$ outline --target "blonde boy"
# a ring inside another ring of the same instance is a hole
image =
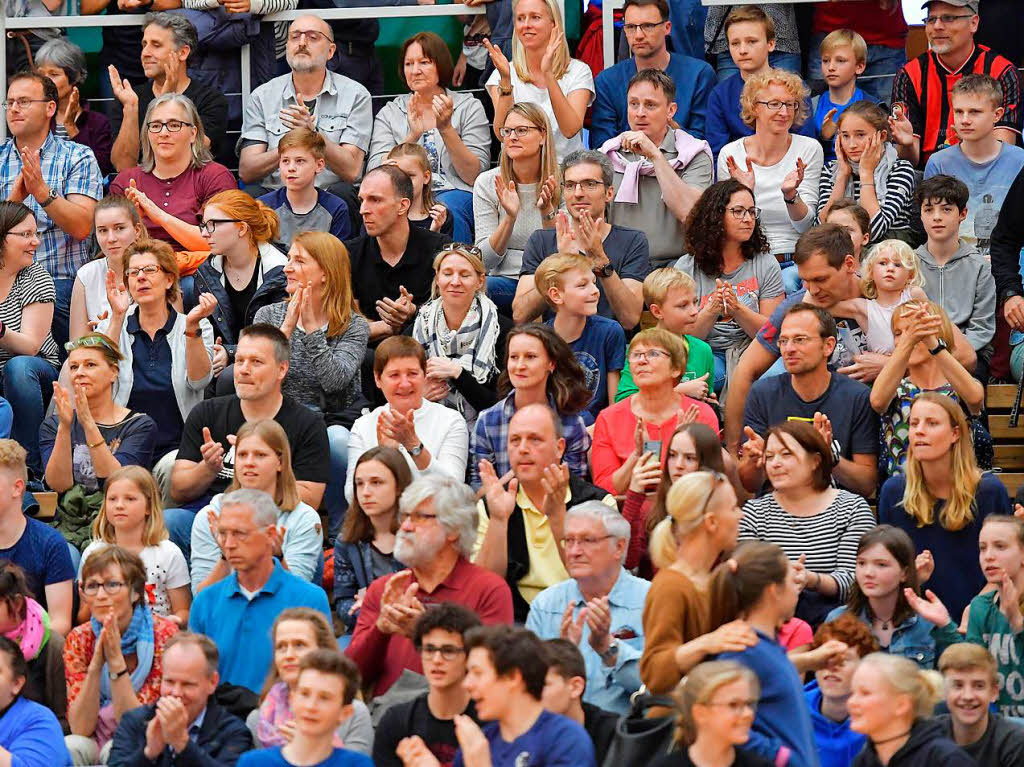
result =
[[[554,311],[554,318],[548,321],[555,331],[572,349],[585,374],[585,380],[593,398],[582,415],[588,427],[592,424],[600,411],[611,403],[619,384],[620,373],[625,365],[625,336],[621,325],[615,321],[597,314],[600,295],[590,260],[579,254],[557,253],[544,259],[538,266],[534,274],[536,289]]]
[[[696,298],[696,286],[691,276],[673,267],[666,267],[652,271],[644,281],[643,288],[644,301],[657,323],[656,327],[681,335],[688,348],[687,365],[682,381],[677,387],[678,392],[700,400],[707,394],[714,375],[714,360],[711,347],[704,341],[687,333],[692,329],[699,311],[699,305]],[[627,359],[614,400],[619,401],[636,392],[637,388],[630,373]]]
[[[826,161],[835,158],[834,143],[839,115],[851,104],[861,100],[870,100],[869,96],[857,86],[856,78],[864,72],[867,64],[867,44],[861,35],[851,29],[837,29],[828,34],[820,44],[821,72],[828,90],[815,99],[813,121],[818,137],[823,143]]]

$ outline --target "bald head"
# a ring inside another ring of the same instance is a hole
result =
[[[510,420],[508,430],[508,448],[510,464],[520,484],[534,483],[540,480],[544,470],[550,466],[561,462],[565,444],[562,434],[561,422],[552,409],[546,405],[534,404],[519,409]]]
[[[294,73],[303,74],[325,71],[327,62],[333,56],[335,49],[332,30],[326,21],[313,15],[304,15],[294,20],[289,27],[289,34],[287,43],[286,58],[289,66]]]

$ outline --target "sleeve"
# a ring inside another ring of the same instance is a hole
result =
[[[471,606],[478,615],[481,621],[485,625],[512,624],[514,619],[512,595],[507,582],[495,574],[484,571],[492,583],[491,587],[481,592],[478,604]]]
[[[615,397],[616,403],[637,392],[637,388],[629,368],[629,362],[624,352],[625,364],[621,373],[619,385]]]
[[[597,150],[609,139],[618,135],[617,116],[615,106],[617,95],[613,92],[615,84],[611,82],[613,70],[607,69],[600,73],[595,80],[595,97],[592,110],[590,132],[590,147]],[[626,94],[622,93],[617,97],[624,98]]]
[[[334,552],[334,583],[333,594],[335,601],[335,611],[337,616],[345,625],[347,630],[351,632],[354,628],[358,617],[358,613],[352,615],[350,611],[355,601],[355,597],[360,587],[358,581],[355,570],[348,555],[351,550],[340,537],[335,541]]]
[[[331,215],[330,233],[340,240],[348,239],[351,235],[351,220],[347,203],[339,197]]]
[[[1021,94],[1019,74],[1015,66],[1008,64],[998,79],[1003,93],[1003,101],[1004,113],[1000,120],[996,123],[996,127],[1011,129],[1020,134],[1022,113],[1020,100]]]
[[[449,419],[449,423],[439,450],[436,455],[432,456],[428,471],[444,473],[460,481],[466,476],[466,470],[469,448],[469,435],[465,420],[461,417]],[[453,412],[448,410],[445,415]]]
[[[110,158],[113,144],[110,121],[104,116],[100,115],[103,119],[94,119],[94,129],[92,135],[92,142],[89,146],[93,151],[102,177],[114,171]]]
[[[762,518],[764,511],[763,507],[766,503],[770,503],[770,496],[763,496],[759,498],[752,498],[742,506],[743,513],[738,524],[737,541],[760,540],[762,536],[758,529],[758,525]]]
[[[885,198],[881,203],[879,212],[870,221],[871,241],[878,241],[883,239],[896,222],[906,217],[905,213],[909,211],[916,184],[915,170],[908,161],[898,160],[891,168],[886,183],[886,193]]]
[[[13,410],[9,402],[0,396],[0,439],[5,439],[10,437],[13,420]]]
[[[1015,177],[1008,191],[991,236],[990,248],[991,268],[999,298],[1004,299],[1008,290],[1020,296],[1024,292],[1020,270],[1020,253],[1024,245],[1024,217],[1019,212],[1024,209],[1024,170]]]
[[[703,64],[700,68],[691,101],[690,112],[690,118],[684,129],[696,138],[706,138],[706,127],[708,115],[710,95],[717,83],[717,79],[713,70],[709,65]]]
[[[468,97],[463,102],[462,118],[459,128],[459,134],[464,144],[480,160],[480,171],[486,170],[489,166],[490,160],[491,136],[491,127],[480,98]]]
[[[299,515],[298,519],[294,521],[287,527],[282,545],[282,553],[292,573],[308,582],[312,582],[316,569],[318,560],[323,551],[323,535],[319,517],[314,510],[301,507],[291,511],[291,515]]]
[[[755,258],[754,267],[758,273],[758,300],[762,301],[785,296],[785,289],[781,274],[781,268],[777,260],[770,255],[763,255]]]
[[[593,71],[586,63],[576,59],[570,59],[567,72],[563,77],[565,84],[562,90],[567,96],[579,90],[585,90],[589,92],[588,107],[593,103],[595,87]]]
[[[544,767],[596,767],[596,761],[593,742],[580,725],[574,723],[573,728],[565,727],[562,733],[552,732],[552,737],[544,746]]]
[[[474,489],[478,489],[481,485],[478,466],[480,461],[487,460],[493,465],[496,459],[486,426],[486,420],[483,412],[478,418],[475,424],[470,446],[470,455],[468,471],[470,484]],[[495,408],[501,404],[500,399]]]
[[[203,183],[202,196],[198,201],[199,208],[205,205],[208,200],[216,194],[225,191],[238,190],[238,183],[231,171],[222,164],[214,162],[206,165],[200,175]]]
[[[544,243],[543,230],[537,230],[530,235],[524,250],[520,274],[520,276],[527,275],[533,275],[537,267],[546,256]]]
[[[296,480],[323,483],[327,483],[330,478],[330,470],[329,461],[330,453],[325,422],[319,415],[314,414],[308,427],[301,434],[293,435],[299,439],[291,443],[292,453],[292,465]]]
[[[216,147],[225,135],[227,130],[228,106],[227,98],[221,93],[210,88],[201,100],[201,104],[197,106],[204,131],[214,146],[210,148]],[[233,188],[237,189],[237,182]]]
[[[703,190],[709,187],[715,180],[715,168],[713,160],[705,152],[701,152],[684,167],[680,177],[683,182],[698,189]]]
[[[857,551],[860,539],[876,525],[871,509],[863,498],[851,494],[847,501],[852,506],[846,526],[841,532],[836,548],[836,567],[830,574],[836,581],[839,587],[838,601],[845,603],[849,595],[849,591],[855,580],[855,574]]]
[[[216,511],[213,506],[207,506],[196,513],[192,526],[190,539],[191,547],[190,565],[191,569],[191,582],[194,595],[197,586],[208,577],[221,558],[221,550],[213,536],[209,524],[208,511]]]
[[[645,232],[636,231],[627,247],[626,252],[617,270],[621,279],[632,279],[642,283],[651,272],[649,243]]]
[[[345,483],[345,496],[348,503],[352,503],[354,480],[354,473],[356,464],[360,456],[368,449],[376,444],[376,439],[367,439],[366,430],[375,431],[376,425],[376,420],[369,426],[370,416],[366,415],[356,419],[350,431],[347,452],[347,459]]]
[[[505,253],[498,254],[491,245],[489,239],[499,224],[502,212],[496,200],[494,190],[494,184],[495,174],[488,172],[479,174],[474,183],[473,196],[473,209],[476,238],[476,245],[481,251],[486,270],[490,273],[497,270],[505,259]]]
[[[167,540],[168,545],[162,546],[164,557],[165,581],[167,588],[177,588],[190,585],[190,580],[187,563],[181,550],[175,545]]]
[[[350,717],[341,724],[336,731],[337,736],[343,741],[344,749],[368,756],[371,754],[374,738],[374,729],[369,711],[365,703],[358,698],[352,701],[353,712]]]
[[[66,684],[67,682],[67,702],[69,710],[76,701],[80,692],[86,676],[88,665],[91,659],[92,642],[85,643],[87,627],[84,631],[72,630],[66,639],[63,653]]]
[[[239,141],[251,141],[269,145],[269,134],[266,123],[265,112],[262,101],[268,86],[265,85],[254,90],[245,104],[242,127]]]
[[[821,224],[820,217],[821,212],[829,200],[833,189],[834,175],[837,164],[835,160],[831,160],[823,166],[819,180],[817,204],[814,206],[815,210],[814,225]]]
[[[808,767],[791,759],[792,751],[783,741],[761,727],[756,718],[749,732],[749,739],[744,745],[744,751],[760,755],[774,764],[784,764],[793,767]],[[720,654],[716,659],[736,661],[744,665],[741,654],[729,652]]]
[[[41,265],[33,264],[25,274],[26,279],[22,280],[23,290],[22,308],[35,303],[55,303],[56,295],[54,281],[47,271]]]
[[[675,650],[686,641],[683,630],[685,612],[690,608],[681,592],[671,583],[655,578],[648,593],[644,606],[642,624],[644,628],[644,649],[640,661],[640,677],[652,693],[663,694],[672,690],[682,677],[675,660]]]
[[[332,338],[330,343],[322,329],[303,335],[298,343],[299,348],[316,372],[318,381],[323,390],[328,393],[341,392],[347,389],[359,373],[369,340],[369,324],[362,316],[353,313],[348,327],[340,338]]]
[[[648,535],[647,537],[645,508],[646,497],[642,494],[631,490],[627,490],[621,513],[624,518],[629,522],[631,531],[624,566],[630,570],[638,566],[647,550]]]
[[[980,350],[991,341],[995,333],[996,291],[991,269],[987,261],[980,259],[974,299],[974,307],[965,329],[964,333],[972,347],[976,350]]]
[[[854,455],[878,455],[879,416],[870,405],[870,389],[861,386],[857,397],[852,409],[852,421],[850,453]]]
[[[338,143],[353,145],[366,152],[369,148],[373,124],[373,119],[370,94],[364,87],[360,86],[354,95],[352,107]]]
[[[366,166],[367,171],[380,166],[390,150],[403,140],[404,135],[400,137],[396,133],[395,127],[396,117],[403,114],[395,102],[402,97],[397,97],[382,107],[373,120],[372,134],[367,155]]]
[[[377,630],[376,624],[380,611],[380,599],[387,578],[380,578],[371,583],[367,589],[351,640],[344,652],[358,666],[364,684],[372,684],[383,668],[390,643],[390,637]]]
[[[604,410],[598,416],[595,422],[592,448],[591,452],[592,480],[595,485],[611,493],[615,492],[612,480],[612,474],[623,464],[615,450],[613,435],[614,431],[622,431],[627,424],[612,424],[609,410]]]
[[[934,176],[946,174],[942,159],[942,151],[934,153],[930,156],[925,166],[923,173],[923,180],[926,180]]]
[[[789,308],[785,299],[773,312],[767,321],[758,332],[756,338],[763,348],[776,358],[781,356],[777,343],[777,339],[781,320],[784,315],[785,310]]]
[[[130,186],[130,171],[127,170],[119,172],[111,182],[109,186],[109,194],[113,195],[124,196],[124,190]]]
[[[879,524],[891,524],[896,525],[896,518],[899,513],[896,507],[902,502],[903,490],[903,479],[901,475],[891,477],[884,482],[879,492],[877,508],[877,515]]]
[[[155,763],[146,758],[144,752],[146,741],[146,731],[149,721],[152,717],[147,718],[140,716],[138,711],[130,711],[123,716],[114,733],[108,760],[108,764],[120,767],[150,767]]]
[[[156,427],[154,421],[148,415],[140,414],[134,417],[121,431],[118,436],[120,443],[113,455],[122,466],[135,465],[148,469],[152,467]]]
[[[719,83],[714,87],[709,95],[706,114],[705,137],[709,144],[715,157],[719,158],[722,150],[729,141],[729,135],[723,100],[724,89],[723,84]],[[719,161],[719,179],[726,178],[722,174],[722,163]]]
[[[403,767],[403,762],[395,755],[398,742],[409,734],[406,726],[399,718],[399,709],[393,706],[385,711],[376,728],[373,741],[372,759],[376,767]]]
[[[621,325],[613,322],[608,325],[608,331],[605,335],[604,344],[605,367],[607,371],[618,372],[622,370],[625,365],[625,335]]]
[[[45,555],[45,568],[44,587],[73,580],[76,574],[65,539],[55,530],[47,527],[45,529],[48,534],[46,542]]]
[[[570,425],[564,429],[566,441],[565,453],[563,459],[573,474],[582,477],[587,477],[589,473],[588,454],[591,448],[591,439],[587,431],[586,426],[581,415],[575,415]]]
[[[808,230],[815,219],[818,201],[819,185],[824,159],[822,147],[817,140],[805,138],[808,146],[801,152],[806,166],[803,180],[798,188],[800,196],[808,207],[808,214],[799,221],[793,221],[793,226],[799,234]]]
[[[897,72],[893,80],[891,104],[903,104],[906,109],[907,117],[911,124],[915,136],[922,137],[924,130],[924,114],[917,94],[913,87],[913,84],[904,66]]]
[[[45,418],[39,428],[39,446],[41,457],[41,464],[45,471],[53,451],[56,435],[59,425],[57,416],[55,414]]]

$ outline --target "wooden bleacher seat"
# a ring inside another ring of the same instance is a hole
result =
[[[1010,411],[1016,397],[1016,385],[990,385],[987,389],[987,403],[989,427],[994,443],[994,466],[999,470],[999,476],[1006,487],[1012,499],[1017,491],[1024,483],[1024,416],[1015,428],[1009,428]]]

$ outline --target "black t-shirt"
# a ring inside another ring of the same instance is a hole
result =
[[[191,77],[189,85],[182,95],[188,97],[194,104],[202,121],[205,134],[210,138],[212,148],[215,154],[225,135],[227,127],[228,101],[222,93]],[[138,111],[140,126],[145,120],[146,111],[149,105],[155,98],[152,87],[152,81],[147,79],[144,83],[134,88],[139,100]],[[112,134],[116,141],[123,119],[123,108],[118,99],[112,101],[110,118]]]
[[[372,759],[376,767],[402,767],[403,763],[396,755],[395,750],[400,740],[413,734],[419,735],[427,747],[444,767],[450,767],[459,748],[455,733],[453,720],[439,720],[431,714],[425,693],[410,701],[394,705],[385,712],[375,731]],[[464,714],[477,721],[474,703],[470,700]]]
[[[246,325],[245,319],[247,310],[256,291],[261,269],[261,257],[257,256],[250,280],[247,285],[240,290],[235,289],[225,274],[223,282],[232,314],[232,326],[239,329]]]
[[[107,26],[102,28],[103,45],[100,58],[104,66],[101,76],[106,77],[106,66],[114,65],[122,79],[127,79],[135,86],[137,93],[139,86],[147,80],[141,65],[141,54],[143,30],[141,26]],[[119,8],[117,0],[110,0],[105,9],[108,16],[121,15],[141,15],[149,12],[150,8],[128,11]],[[118,113],[118,126],[120,122],[121,103],[114,99],[110,108]],[[113,136],[117,137],[117,129],[114,129]]]
[[[977,742],[960,747],[980,765],[987,767],[1019,767],[1024,764],[1024,725],[1018,724],[990,711],[988,726],[983,736]],[[951,715],[946,714],[935,718],[942,726],[945,734],[949,739],[953,739]]]
[[[650,763],[649,767],[696,767],[688,755],[688,750],[684,749],[680,751],[675,751],[662,756]],[[773,767],[773,763],[755,753],[741,749],[735,749],[735,759],[729,767]]]
[[[353,292],[361,311],[369,322],[380,320],[375,303],[385,297],[397,299],[400,294],[399,287],[404,285],[418,307],[429,300],[433,278],[433,259],[443,246],[452,240],[444,235],[410,225],[407,248],[401,259],[393,267],[383,260],[376,238],[366,234],[345,242],[350,255]]]
[[[233,478],[235,449],[227,440],[228,435],[235,435],[245,422],[239,399],[235,394],[203,400],[193,408],[186,421],[177,458],[198,463],[202,461],[203,427],[208,427],[214,440],[220,442],[225,451],[223,468],[208,490],[211,495],[224,492]],[[330,472],[330,454],[325,423],[321,415],[284,396],[281,407],[273,419],[283,427],[288,438],[292,456],[291,463],[296,480],[323,483],[328,483]]]

